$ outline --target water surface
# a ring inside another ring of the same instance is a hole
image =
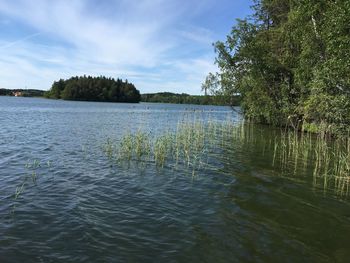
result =
[[[281,262],[347,262],[350,257],[350,208],[348,199],[312,183],[312,171],[298,167],[297,172],[289,174],[273,166],[271,160],[272,150],[266,152],[258,141],[255,146],[227,142],[210,161],[210,169],[203,169],[194,177],[185,167],[174,170],[170,165],[160,169],[154,165],[122,167],[112,163],[103,152],[102,147],[108,137],[117,140],[126,132],[140,129],[157,134],[169,129],[175,129],[178,122],[184,119],[201,118],[220,121],[229,118],[238,123],[242,120],[240,114],[227,107],[160,104],[125,104],[63,101],[29,98],[0,97],[0,262]],[[16,187],[20,187],[25,177],[30,176],[34,171],[37,177],[35,182],[28,180],[21,194],[15,199]],[[267,127],[258,127],[260,138],[272,138],[277,135]],[[40,167],[34,168],[27,165],[40,161]]]

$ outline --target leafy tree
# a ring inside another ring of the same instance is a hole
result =
[[[221,71],[216,75],[221,93],[230,96],[239,93],[242,98],[241,106],[246,118],[259,122],[278,125],[288,125],[301,129],[313,124],[319,127],[326,127],[329,132],[345,132],[345,128],[350,124],[350,26],[348,20],[350,16],[350,1],[344,0],[256,0],[252,15],[243,20],[238,20],[225,42],[216,42],[215,47],[217,54],[216,61]],[[208,84],[214,75],[209,75],[203,86],[207,89]],[[214,81],[213,88],[217,85]]]

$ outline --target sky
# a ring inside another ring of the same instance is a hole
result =
[[[28,88],[47,90],[51,87],[53,81],[81,75],[103,76],[126,79],[134,84],[143,93],[166,91],[180,93],[201,94],[201,86],[208,72],[217,72],[213,43],[219,40],[223,42],[238,18],[243,18],[251,13],[252,0],[107,0],[0,0],[0,88]]]

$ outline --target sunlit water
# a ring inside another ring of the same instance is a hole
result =
[[[140,129],[155,134],[174,128],[181,119],[201,118],[220,121],[230,119],[239,124],[241,117],[238,112],[226,107],[156,104],[123,104],[61,101],[27,98],[0,97],[0,262],[282,262],[347,262],[350,258],[350,207],[348,198],[313,184],[312,172],[299,168],[289,174],[271,165],[271,154],[257,142],[256,147],[246,147],[242,144],[228,142],[209,159],[210,169],[201,169],[195,177],[186,167],[175,169],[166,165],[162,169],[151,164],[144,167],[133,165],[127,167],[115,165],[107,158],[102,149],[107,138],[119,139],[126,132]],[[275,136],[267,127],[259,127],[264,137]],[[28,177],[20,194],[14,195]],[[35,167],[29,165],[38,162],[41,166]],[[34,172],[36,180],[31,180]]]

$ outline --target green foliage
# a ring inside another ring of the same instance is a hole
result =
[[[214,45],[218,56],[216,60],[221,72],[215,76],[220,82],[218,91],[229,96],[241,93],[242,101],[242,109],[246,118],[259,122],[278,125],[289,125],[300,128],[303,122],[317,126],[327,127],[327,131],[345,133],[350,123],[350,28],[348,20],[350,16],[350,2],[346,0],[333,1],[299,0],[256,0],[253,8],[254,14],[244,20],[238,20],[225,42],[218,42]],[[207,81],[203,84],[207,90],[210,86],[218,87],[215,81]],[[213,80],[211,75],[208,80]]]
[[[118,102],[129,102],[136,103],[140,101],[141,97],[139,92],[132,83],[125,82],[120,79],[116,80],[112,78],[100,77],[83,76],[81,77],[75,77],[65,80],[61,79],[54,82],[50,90],[44,95],[48,98],[70,100],[95,101]]]
[[[181,94],[166,92],[159,93],[141,94],[141,101],[144,102],[170,103],[179,104],[186,104],[209,105],[230,105],[234,106],[239,105],[240,101],[239,96],[235,96],[230,102],[227,97],[222,96],[218,95],[211,96],[191,95],[183,93]]]

